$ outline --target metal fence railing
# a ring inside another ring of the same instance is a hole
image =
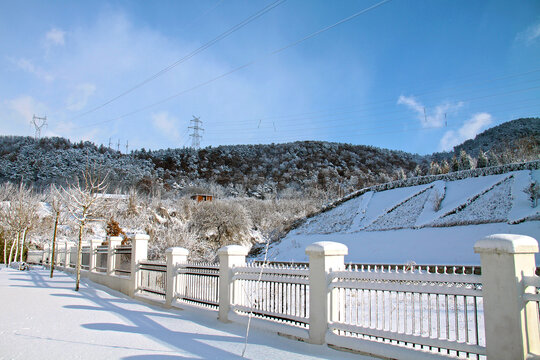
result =
[[[471,274],[474,270],[465,267],[443,267],[443,271],[451,268],[451,273],[434,269],[406,269],[402,270],[377,268],[370,269],[354,267],[344,271],[332,272],[330,277],[331,305],[334,310],[329,327],[333,333],[343,336],[351,336],[392,343],[462,357],[474,359],[486,358],[482,289],[481,275]]]
[[[191,262],[190,263],[182,264],[177,267],[177,274],[175,295],[174,296],[176,300],[184,301],[207,306],[213,308],[217,308],[219,304],[219,263]]]
[[[241,313],[250,313],[255,316],[287,323],[293,325],[307,328],[309,320],[309,271],[304,265],[286,265],[282,263],[275,265],[265,265],[258,263],[253,263],[243,267],[233,268],[234,295],[232,309]]]
[[[108,260],[108,246],[106,245],[101,245],[96,248],[96,262],[95,267],[96,271],[101,272],[107,272]]]
[[[161,296],[162,297],[165,297],[167,288],[167,267],[166,263],[158,262],[145,261],[141,263],[140,261],[138,270],[140,274],[138,287],[139,291]]]
[[[91,247],[89,246],[83,246],[82,249],[82,253],[81,268],[85,270],[89,270],[90,260],[90,255]]]
[[[115,275],[121,275],[126,276],[131,274],[131,262],[132,248],[129,244],[128,246],[118,246],[114,249],[115,261]]]

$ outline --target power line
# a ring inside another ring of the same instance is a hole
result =
[[[261,61],[266,58],[282,52],[307,40],[316,36],[337,26],[353,19],[386,3],[392,0],[383,0],[383,1],[364,9],[333,24],[316,31],[304,37],[285,46],[266,54],[247,63],[237,67],[229,71],[180,92],[167,97],[154,103],[145,106],[114,118],[79,127],[81,128],[89,127],[121,119],[151,108],[171,100],[186,93],[193,91],[239,71]],[[87,114],[84,113],[78,117]],[[94,110],[89,110],[89,112]]]
[[[244,20],[205,44],[188,54],[144,80],[140,82],[116,96],[103,103],[80,114],[71,119],[74,120],[96,111],[141,87],[164,74],[180,64],[186,61],[220,41],[271,10],[285,2],[287,0],[277,0]]]
[[[383,122],[387,123],[395,122],[396,124],[388,125],[390,124],[360,128],[353,126],[347,129],[346,135],[377,135],[390,133],[394,133],[402,131],[409,132],[413,130],[442,129],[447,129],[455,127],[450,125],[446,127],[438,126],[403,128],[412,125],[416,125],[418,119],[409,116],[397,119],[390,119]],[[299,140],[309,131],[335,129],[335,124],[330,126],[308,127],[303,127],[295,129],[287,128],[284,130],[285,135],[280,136],[280,141],[290,141]],[[537,108],[536,103],[523,106],[515,106],[505,107],[496,112],[490,111],[489,113],[494,116],[498,113],[529,108]],[[246,138],[247,136],[256,134],[258,129],[251,129],[251,132],[239,130],[234,131],[235,135],[241,135],[242,138]],[[223,137],[221,132],[207,134],[210,136],[218,134],[220,142],[235,141],[239,137]],[[270,124],[265,130],[270,133],[273,129]],[[462,125],[466,120],[456,123]],[[377,123],[381,123],[382,121],[378,119]],[[355,121],[356,125],[361,122]],[[533,114],[529,114],[526,116],[533,116]],[[537,99],[528,99],[531,100],[539,100]]]

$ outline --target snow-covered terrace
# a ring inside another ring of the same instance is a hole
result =
[[[2,307],[0,326],[0,359],[211,359],[240,359],[244,347],[246,330],[245,326],[233,323],[225,324],[218,321],[215,312],[195,310],[190,308],[166,310],[138,302],[121,294],[84,279],[79,292],[74,291],[74,280],[70,275],[57,271],[53,279],[49,278],[49,272],[37,267],[29,272],[0,268],[0,303]],[[369,359],[360,355],[334,350],[322,345],[313,345],[288,339],[260,329],[252,328],[249,333],[246,359]]]

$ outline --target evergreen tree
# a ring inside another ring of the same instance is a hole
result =
[[[451,160],[450,169],[451,172],[454,172],[459,170],[459,163],[457,159],[456,155],[454,155]]]
[[[459,164],[459,170],[468,170],[473,168],[472,158],[463,150],[460,151]]]
[[[478,155],[477,164],[477,168],[483,168],[487,167],[488,163],[488,160],[486,154],[481,150],[480,150]]]

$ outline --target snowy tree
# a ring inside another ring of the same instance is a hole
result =
[[[208,244],[208,250],[214,252],[224,245],[246,243],[249,239],[249,231],[251,228],[251,221],[245,209],[238,204],[230,201],[215,201],[199,203],[194,210],[190,223],[189,229],[198,233],[200,238],[206,239]]]
[[[487,167],[488,163],[488,159],[485,153],[481,150],[479,150],[477,162],[477,168],[483,168]]]
[[[96,169],[87,168],[82,174],[81,178],[77,178],[76,182],[63,189],[63,200],[70,214],[76,222],[78,226],[78,243],[76,273],[76,280],[75,291],[79,290],[81,264],[82,260],[82,242],[84,227],[90,221],[94,221],[99,219],[100,211],[102,211],[106,199],[101,195],[107,188],[107,175],[102,177]]]
[[[459,160],[459,170],[468,170],[473,168],[473,162],[471,157],[463,150],[460,151]]]
[[[451,160],[450,167],[450,171],[453,172],[459,171],[459,162],[456,156],[457,155],[454,155]]]
[[[442,171],[440,166],[437,161],[432,161],[430,164],[429,174],[432,175],[437,175],[442,173]]]
[[[442,174],[446,174],[450,172],[450,166],[447,160],[443,160],[441,163],[440,167],[441,171]]]
[[[540,197],[540,185],[537,181],[532,181],[530,185],[523,190],[529,197],[533,205],[533,207],[537,207],[538,200]]]
[[[23,259],[24,246],[29,232],[36,224],[38,220],[37,212],[38,204],[37,199],[31,187],[27,187],[22,182],[18,188],[12,187],[13,192],[8,196],[8,202],[4,203],[0,211],[0,219],[4,227],[11,235],[15,237],[12,242],[8,258],[6,260],[7,240],[4,246],[4,260],[9,265],[13,258],[13,254],[16,261],[18,256],[21,263]],[[21,252],[19,256],[19,247]],[[15,254],[12,253],[15,249]]]

